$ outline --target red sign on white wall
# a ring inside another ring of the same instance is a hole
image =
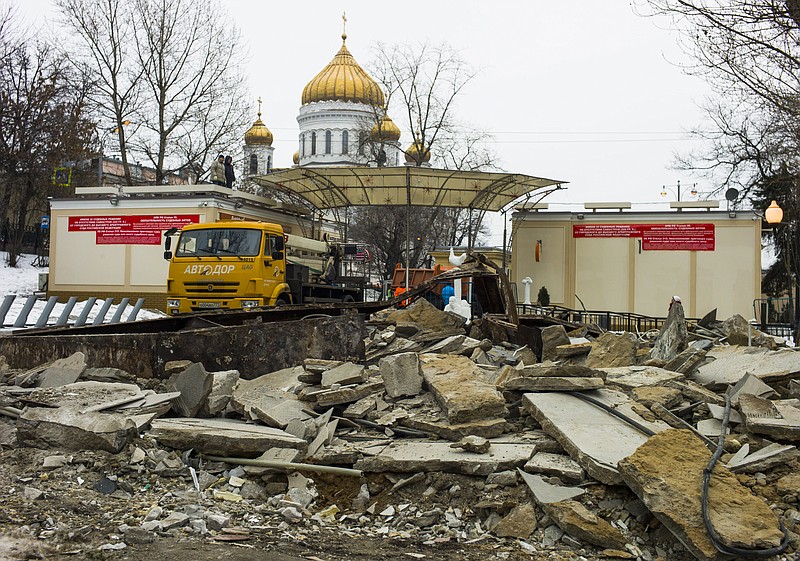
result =
[[[173,227],[180,228],[187,224],[194,223],[199,223],[200,217],[197,213],[193,215],[145,215],[123,216],[87,216],[69,217],[68,231],[75,232],[95,231],[96,235],[96,245],[115,244],[160,245],[162,241],[162,232]]]
[[[573,238],[582,238],[642,237],[642,250],[674,250],[697,251],[715,251],[715,229],[714,224],[589,224],[573,225]]]

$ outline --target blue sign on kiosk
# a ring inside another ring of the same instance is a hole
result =
[[[47,215],[41,217],[40,225],[41,229],[48,229],[49,227],[50,221],[50,217]]]

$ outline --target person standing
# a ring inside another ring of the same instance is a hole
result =
[[[212,162],[210,170],[210,179],[211,183],[223,186],[225,185],[225,174],[224,157],[221,153],[214,162]]]
[[[224,167],[225,183],[228,188],[233,188],[233,184],[235,180],[235,174],[231,156],[226,156],[224,160]]]

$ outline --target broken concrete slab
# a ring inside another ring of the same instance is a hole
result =
[[[137,385],[124,383],[84,381],[33,390],[24,397],[26,402],[55,407],[70,407],[80,410],[97,411],[142,400],[146,394]]]
[[[749,453],[749,445],[745,444],[740,450],[741,454],[738,452],[728,461],[727,466],[733,473],[749,473],[764,472],[778,465],[785,465],[794,458],[800,456],[800,453],[795,446],[776,443],[772,443],[753,453]]]
[[[624,421],[595,405],[586,402],[572,395],[556,393],[532,393],[523,395],[523,407],[533,415],[545,431],[556,439],[575,461],[583,467],[589,475],[606,484],[619,484],[622,480],[616,468],[617,462],[633,453],[640,445],[647,441],[648,436]],[[631,401],[622,393],[609,390],[595,390],[586,394],[656,432],[669,428],[666,424],[659,422],[650,423],[633,411]]]
[[[40,373],[38,377],[39,382],[38,386],[44,388],[62,386],[68,384],[75,383],[80,377],[87,367],[86,356],[83,352],[76,352],[66,358],[63,358],[55,361],[47,368]]]
[[[559,528],[582,543],[590,543],[601,547],[613,549],[625,549],[626,540],[619,530],[599,516],[591,512],[582,504],[572,500],[558,502],[550,503],[545,506],[546,512]]]
[[[505,411],[505,400],[491,382],[487,380],[481,369],[467,357],[456,355],[421,354],[420,358],[425,382],[451,423],[461,423],[475,420],[502,417]]]
[[[207,416],[214,416],[224,411],[229,402],[234,388],[238,382],[240,375],[237,370],[227,370],[212,373],[212,389],[202,407],[203,414]]]
[[[421,431],[451,441],[457,441],[467,436],[474,435],[489,439],[498,437],[509,429],[509,425],[503,418],[481,420],[452,424],[442,420],[434,420],[419,416],[411,416],[401,420],[400,424],[404,427]]]
[[[526,473],[541,474],[558,477],[562,481],[570,483],[579,483],[584,480],[585,475],[584,471],[579,464],[566,455],[543,452],[536,452],[532,458],[526,463],[523,469]]]
[[[701,493],[703,472],[712,456],[700,439],[688,430],[668,430],[653,436],[630,456],[620,461],[617,466],[625,482],[663,524],[699,559],[711,561],[726,558],[713,544],[704,525],[701,513]],[[711,477],[709,500],[709,517],[722,543],[728,546],[753,549],[777,547],[783,536],[778,520],[766,502],[752,494],[750,490],[743,486],[729,470],[718,464]]]
[[[368,396],[348,405],[342,414],[343,417],[351,419],[362,419],[370,412],[375,410],[377,405],[376,399],[372,396]]]
[[[118,368],[104,367],[100,367],[98,368],[86,368],[80,376],[80,381],[113,382],[129,382],[135,380],[135,376],[124,370]]]
[[[541,329],[542,349],[541,361],[552,361],[558,358],[557,348],[560,346],[566,346],[570,345],[570,340],[563,325],[551,325]]]
[[[312,358],[308,358],[303,361],[304,369],[309,373],[321,375],[324,372],[335,368],[345,363],[337,360],[331,360]]]
[[[781,349],[774,351],[765,348],[755,347],[729,346],[716,346],[706,354],[714,360],[699,367],[692,379],[704,386],[716,390],[724,389],[726,385],[732,385],[739,381],[743,373],[749,373],[768,383],[785,381],[800,373],[800,352],[788,349]]]
[[[514,367],[514,371],[520,376],[525,377],[594,377],[604,379],[606,374],[603,369],[590,368],[586,366],[577,364],[565,364],[548,361],[531,365],[520,364]]]
[[[764,398],[769,398],[777,396],[777,392],[757,377],[747,372],[733,387],[731,391],[731,402],[734,406],[738,406],[739,397],[746,394],[753,395]]]
[[[713,419],[706,419],[698,421],[696,425],[697,431],[701,434],[708,437],[718,437],[722,432],[722,422],[719,420],[711,418]],[[730,434],[730,428],[727,428],[726,434]]]
[[[201,363],[193,363],[185,369],[172,375],[165,385],[169,391],[178,391],[182,394],[172,402],[172,407],[175,412],[185,417],[195,417],[202,409],[212,389],[213,375],[207,371]]]
[[[232,419],[202,419],[183,418],[179,419],[158,419],[153,421],[149,434],[161,443],[179,450],[194,449],[201,453],[226,456],[255,457],[272,448],[290,448],[299,450],[304,452],[307,448],[307,442],[275,428],[252,424]]]
[[[499,470],[506,470],[524,465],[534,452],[535,446],[524,444],[509,444],[492,441],[490,454],[476,454],[450,448],[450,443],[398,441],[386,446],[375,456],[362,458],[353,468],[368,472],[436,472],[440,471],[468,475],[487,475]]]
[[[668,361],[663,367],[666,370],[687,374],[694,371],[697,366],[703,362],[707,354],[707,350],[691,345],[676,356],[676,357]]]
[[[417,352],[422,349],[423,344],[400,337],[399,336],[385,346],[373,348],[366,351],[366,362],[373,363],[383,357],[406,352]]]
[[[303,421],[312,417],[305,407],[303,402],[291,399],[286,399],[267,409],[262,409],[257,405],[251,406],[251,411],[256,417],[267,425],[282,430],[286,428],[288,424],[294,420],[299,420]]]
[[[616,387],[627,391],[635,388],[649,386],[661,386],[670,381],[681,380],[685,377],[682,374],[653,366],[630,366],[626,367],[606,368],[601,369],[605,374],[606,385],[610,387]]]
[[[462,449],[468,452],[479,454],[484,454],[488,452],[491,446],[491,442],[488,439],[474,435],[469,435],[456,442],[450,444],[450,448],[455,448]]]
[[[17,420],[17,436],[20,444],[38,447],[51,447],[63,450],[103,450],[114,453],[120,452],[137,434],[137,427],[134,421],[119,414],[94,412],[83,412],[77,408],[63,407],[56,409],[36,408],[28,407]]]
[[[712,417],[717,420],[722,421],[724,417],[725,407],[719,405],[711,404],[706,404]],[[743,418],[737,410],[731,408],[729,412],[729,423],[734,424],[738,424],[743,422]]]
[[[419,394],[422,389],[423,380],[421,364],[417,353],[402,353],[380,359],[378,364],[385,386],[387,396],[394,398],[404,396],[414,396]]]
[[[635,335],[631,333],[616,334],[611,332],[605,332],[595,341],[586,361],[586,366],[594,368],[606,368],[624,366],[629,366],[635,364],[637,344],[637,340]]]
[[[481,347],[481,341],[464,335],[460,334],[448,337],[430,346],[425,348],[423,352],[427,353],[450,354],[456,354],[468,356]]]
[[[573,343],[566,345],[560,345],[556,347],[556,358],[560,360],[586,355],[590,353],[593,346],[592,342],[587,341],[580,343]]]
[[[328,390],[315,394],[316,404],[321,407],[331,407],[337,405],[342,405],[352,403],[385,389],[382,379],[372,378],[366,382],[357,386],[343,388],[335,390]]]
[[[562,377],[549,376],[545,377],[518,377],[509,379],[504,382],[502,389],[509,390],[539,392],[553,391],[560,392],[583,391],[598,389],[604,387],[605,384],[602,378],[596,377]]]
[[[295,399],[294,395],[289,391],[297,382],[297,375],[303,371],[303,367],[292,367],[260,376],[249,380],[240,379],[234,388],[229,402],[231,407],[238,413],[249,419],[255,418],[250,410],[255,406],[265,411],[287,399]]]
[[[724,397],[692,381],[688,380],[666,382],[667,387],[678,389],[686,400],[693,401],[701,401],[718,405],[724,405],[725,401]]]
[[[405,324],[409,324],[411,336],[415,341],[423,341],[441,339],[450,335],[463,334],[466,320],[460,316],[439,310],[421,297],[405,308],[387,310],[373,314],[372,320],[393,324],[399,327]]]
[[[673,298],[670,304],[667,317],[653,346],[650,355],[653,359],[667,361],[674,359],[678,354],[687,348],[688,332],[682,304],[680,299]]]
[[[538,475],[527,473],[519,468],[518,471],[527,485],[537,503],[543,505],[571,499],[585,494],[586,490],[582,488],[553,485],[544,481],[542,477]]]
[[[800,441],[800,400],[795,399],[774,401],[748,394],[739,396],[739,405],[741,414],[744,420],[744,424],[748,431],[773,437],[782,440]]]
[[[364,366],[350,362],[346,362],[330,370],[323,372],[321,378],[321,386],[324,388],[330,388],[335,384],[343,385],[358,384],[362,383],[367,380],[368,375]]]

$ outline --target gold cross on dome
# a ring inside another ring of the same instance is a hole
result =
[[[343,27],[343,35],[346,35],[346,25],[347,21],[346,14],[345,12],[342,13]]]
[[[262,100],[260,96],[259,96],[257,100],[258,104],[258,116],[260,117],[262,112],[261,111]]]

